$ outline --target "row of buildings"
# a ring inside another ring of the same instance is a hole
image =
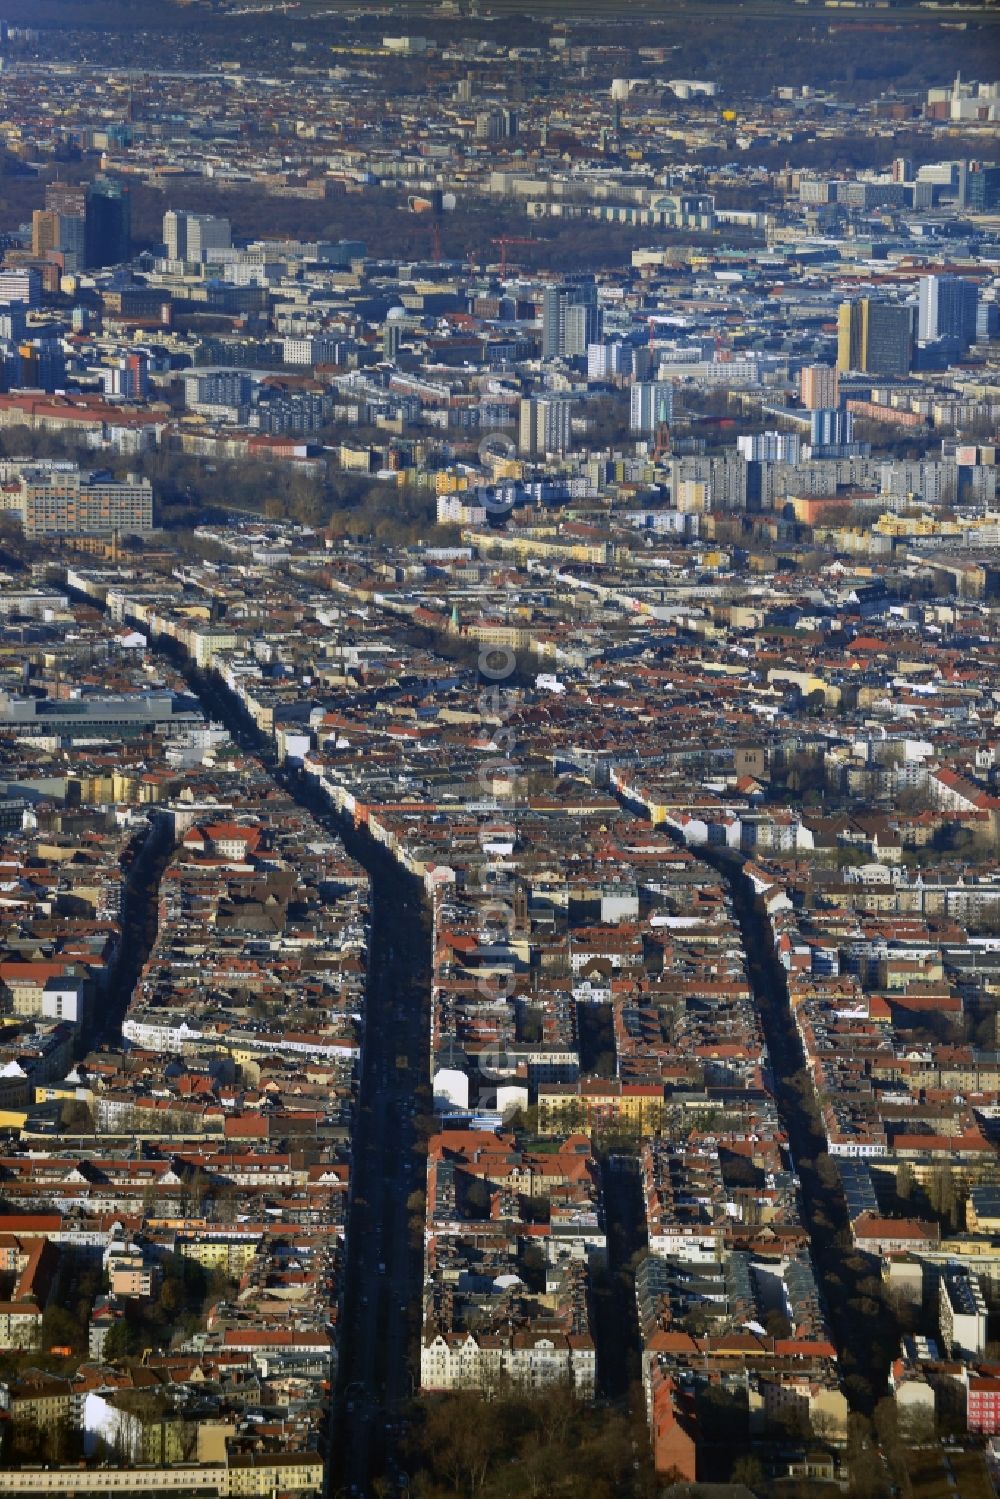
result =
[[[0,955],[5,1275],[0,1331],[8,1368],[0,1395],[6,1480],[22,1491],[103,1492],[126,1491],[141,1467],[151,1487],[219,1494],[320,1492],[329,1455],[352,1175],[352,1136],[365,1017],[369,890],[365,873],[204,715],[177,675],[150,655],[147,637],[58,591],[4,580],[0,894],[6,917]],[[149,921],[157,935],[138,971],[134,949]]]

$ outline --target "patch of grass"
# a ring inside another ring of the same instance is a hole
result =
[[[975,1451],[959,1454],[946,1454],[956,1481],[958,1493],[965,1499],[992,1499],[993,1489],[985,1459],[982,1453]]]
[[[992,1499],[993,1491],[984,1457],[978,1452],[951,1453],[936,1449],[921,1449],[908,1456],[911,1499]],[[949,1474],[954,1476],[954,1485],[949,1480]]]

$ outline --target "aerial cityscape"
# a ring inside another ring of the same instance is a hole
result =
[[[1000,4],[989,0],[490,0],[3,0],[0,48],[0,1495],[164,1495],[205,1499],[991,1499],[1000,1494]]]

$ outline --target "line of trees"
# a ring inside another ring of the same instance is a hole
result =
[[[649,1438],[641,1415],[634,1418],[613,1409],[598,1409],[582,1404],[566,1386],[557,1386],[534,1394],[503,1388],[488,1400],[467,1391],[418,1399],[407,1457],[413,1477],[414,1499],[566,1499],[585,1494],[591,1499],[651,1499],[659,1492],[649,1457]]]

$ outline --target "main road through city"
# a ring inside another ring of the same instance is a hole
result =
[[[408,1479],[400,1456],[406,1405],[411,1396],[422,1278],[421,1244],[409,1241],[406,1198],[424,1184],[425,1156],[417,1151],[415,1092],[428,1072],[430,937],[419,883],[401,871],[386,852],[336,813],[308,780],[276,764],[272,744],[247,718],[234,696],[217,680],[194,671],[172,653],[211,717],[224,722],[238,745],[263,759],[280,784],[327,828],[341,837],[349,853],[367,868],[372,880],[372,910],[366,1011],[360,1089],[353,1140],[347,1263],[340,1311],[338,1380],[327,1451],[327,1499],[352,1498],[406,1492]]]
[[[341,1339],[341,1407],[331,1472],[345,1481],[348,1493],[366,1494],[372,1478],[383,1475],[401,1489],[398,1452],[401,1418],[412,1389],[407,1345],[409,1320],[419,1304],[421,1265],[420,1243],[410,1244],[407,1228],[406,1196],[423,1182],[424,1158],[414,1153],[413,1090],[426,1065],[427,1037],[424,997],[427,991],[427,941],[421,929],[419,899],[384,887],[376,868],[371,944],[368,1016],[358,1119],[354,1139],[354,1185],[344,1303],[346,1320]]]

